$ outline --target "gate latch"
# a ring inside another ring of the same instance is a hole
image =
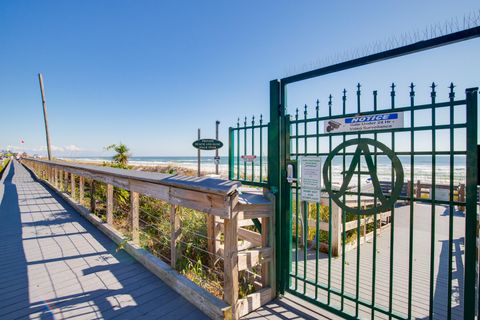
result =
[[[291,184],[297,181],[295,173],[295,164],[293,163],[288,163],[287,166],[287,182]]]

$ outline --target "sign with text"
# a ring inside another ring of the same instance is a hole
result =
[[[256,158],[256,155],[242,155],[241,158],[243,161],[248,162],[254,162]]]
[[[300,158],[301,176],[301,200],[309,202],[320,202],[321,192],[321,173],[322,169],[321,162],[321,158],[313,156],[306,156]]]
[[[198,149],[203,150],[215,150],[220,148],[224,145],[223,144],[221,141],[214,139],[200,139],[193,142],[193,146]]]
[[[381,130],[399,128],[404,128],[404,116],[403,112],[392,112],[394,113],[389,113],[369,115],[362,115],[329,120],[324,122],[324,132],[329,133],[356,132],[358,131]]]

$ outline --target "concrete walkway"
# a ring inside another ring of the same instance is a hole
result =
[[[0,319],[198,319],[207,319],[206,316],[123,251],[117,251],[116,245],[42,184],[35,180],[22,165],[15,161],[6,169],[0,184]]]

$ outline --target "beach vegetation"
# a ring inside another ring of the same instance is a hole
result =
[[[122,143],[118,143],[120,144],[112,144],[104,148],[109,151],[113,150],[115,153],[112,158],[112,167],[127,169],[128,169],[128,161],[131,155],[129,152],[130,151],[128,147],[124,144]]]

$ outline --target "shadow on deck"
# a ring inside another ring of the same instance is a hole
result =
[[[117,246],[104,235],[82,218],[71,208],[53,193],[34,179],[26,169],[14,160],[7,169],[0,185],[0,270],[2,274],[0,281],[0,319],[28,318],[33,319],[56,319],[60,318],[91,319],[135,318],[156,319],[160,318],[177,319],[206,319],[206,316],[123,251],[117,251]]]

